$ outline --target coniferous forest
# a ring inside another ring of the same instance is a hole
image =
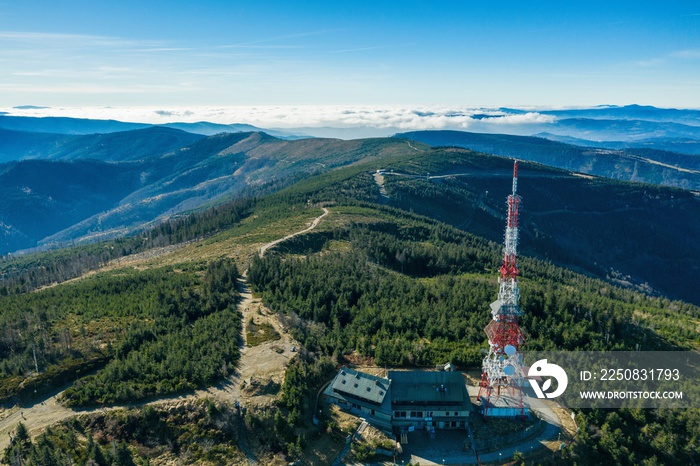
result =
[[[204,386],[228,374],[237,359],[240,334],[240,319],[236,311],[238,270],[232,261],[222,260],[205,264],[195,264],[179,270],[168,268],[140,271],[126,269],[97,275],[70,285],[58,286],[31,293],[12,295],[0,298],[3,307],[0,374],[3,398],[32,396],[35,390],[50,390],[100,367],[98,374],[84,377],[66,391],[64,397],[67,405],[109,404],[171,393]]]
[[[241,454],[236,442],[253,431],[260,446],[274,452],[283,452],[290,461],[299,458],[316,431],[310,419],[316,394],[346,356],[359,356],[385,367],[430,367],[450,361],[461,369],[479,369],[487,341],[483,329],[490,319],[489,304],[495,299],[503,223],[496,217],[480,222],[489,205],[475,206],[469,221],[459,222],[436,203],[448,192],[459,205],[482,202],[454,183],[387,178],[388,201],[380,196],[371,174],[379,162],[370,162],[304,180],[274,194],[221,205],[131,238],[4,261],[0,294],[0,396],[9,401],[41,396],[41,390],[70,385],[61,399],[67,406],[106,405],[154,398],[215,384],[237,369],[242,326],[237,307],[239,270],[233,259],[197,260],[196,251],[232,243],[256,245],[286,234],[278,224],[299,213],[311,218],[322,204],[331,214],[313,231],[278,244],[263,257],[250,254],[247,281],[302,346],[288,367],[275,405],[247,413],[242,424],[232,421],[230,407],[205,405],[187,412],[154,413],[152,409],[65,422],[32,440],[20,428],[2,460],[9,463],[20,457],[24,464],[68,464],[67,451],[76,464],[136,464],[149,458],[138,444],[188,453],[193,463],[206,457],[191,441],[201,435],[215,446],[206,460],[222,465]],[[522,319],[528,350],[636,350],[699,350],[700,308],[595,272],[581,256],[563,254],[564,243],[547,243],[547,236],[528,226],[523,241],[532,252],[519,257]],[[581,432],[565,451],[540,460],[544,464],[700,464],[700,413],[696,410],[578,410],[575,416]],[[164,245],[191,242],[187,261],[159,266],[114,268],[84,275],[81,279],[42,288],[87,272],[116,257]],[[430,171],[457,167],[461,160],[471,169],[502,170],[510,161],[462,152],[431,163]],[[498,231],[492,238],[480,233],[490,221]],[[185,417],[200,427],[184,433]],[[108,431],[111,442],[94,436]],[[400,163],[396,156],[381,163]],[[256,233],[266,240],[250,239]]]

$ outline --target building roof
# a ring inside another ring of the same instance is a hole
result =
[[[471,405],[462,374],[458,372],[412,371],[389,371],[388,377],[392,382],[392,404],[399,405],[464,406]]]
[[[377,405],[381,405],[386,397],[390,387],[391,381],[384,378],[375,376],[354,370],[355,369],[343,368],[337,375],[332,384],[332,389],[337,392],[353,398],[360,399]]]

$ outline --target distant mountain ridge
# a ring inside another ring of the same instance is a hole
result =
[[[166,127],[155,127],[119,132],[77,136],[43,155],[42,159],[61,160],[94,159],[104,161],[129,161],[140,160],[162,155],[190,145],[203,138],[204,136]]]
[[[616,141],[604,140],[596,141],[561,135],[554,134],[546,132],[533,134],[534,137],[540,137],[554,141],[581,146],[614,149],[631,149],[638,148],[662,150],[670,152],[693,155],[700,155],[700,140],[696,140],[687,138],[660,138],[642,139],[631,141]]]
[[[417,132],[398,133],[395,137],[404,138],[424,143],[433,146],[455,146],[486,153],[532,161],[572,171],[627,181],[643,182],[678,187],[685,189],[700,190],[700,158],[690,155],[640,149],[614,150],[575,146],[542,138],[501,134],[487,134],[456,131],[421,131]]]
[[[688,153],[697,153],[689,144],[679,144],[674,147],[668,145],[669,140],[694,140],[700,147],[700,110],[663,108],[639,105],[615,106],[603,105],[598,107],[575,109],[522,109],[503,107],[496,109],[469,110],[444,112],[423,110],[415,110],[410,114],[419,118],[429,118],[440,114],[444,117],[440,123],[447,130],[468,130],[473,132],[500,133],[528,136],[547,132],[557,137],[570,137],[594,141],[643,142],[644,147]],[[224,124],[202,121],[190,123],[172,122],[160,125],[202,135],[211,135],[223,132],[262,131],[283,139],[293,139],[305,137],[328,137],[346,139],[373,137],[386,137],[407,129],[399,128],[403,123],[392,123],[392,119],[381,120],[375,125],[370,118],[360,124],[350,125],[340,119],[336,125],[326,123],[319,126],[307,126],[303,124],[292,128],[261,128],[243,123]],[[114,120],[92,120],[81,118],[16,116],[0,112],[0,128],[22,131],[67,134],[91,134],[133,130],[153,126],[149,124],[122,122]],[[168,112],[153,111],[163,117],[171,116]],[[434,121],[425,123],[432,129]],[[38,109],[41,107],[29,106],[25,109]]]
[[[301,177],[340,166],[409,149],[405,142],[397,139],[371,139],[346,141],[327,139],[282,140],[261,132],[227,133],[203,137],[167,128],[149,128],[133,132],[109,134],[90,139],[99,151],[99,141],[117,146],[124,135],[133,137],[135,133],[153,143],[161,135],[166,143],[180,144],[189,137],[195,141],[181,148],[144,157],[134,155],[138,149],[138,141],[126,144],[123,151],[103,155],[103,160],[80,158],[68,149],[61,160],[23,160],[0,165],[0,253],[81,239],[90,239],[120,235],[150,223],[184,211],[194,209],[224,195],[233,196],[265,186],[281,186]],[[79,148],[80,137],[71,142]]]
[[[19,131],[0,128],[0,163],[27,158],[37,158],[72,140],[74,136],[59,134]]]
[[[555,121],[556,128],[552,131],[567,134],[576,134],[580,137],[597,140],[614,140],[621,135],[625,136],[623,140],[628,141],[645,140],[657,138],[686,138],[700,140],[700,126],[694,126],[672,122],[661,122],[642,120],[574,118],[566,118]]]
[[[0,128],[18,131],[64,134],[85,134],[106,133],[139,129],[143,129],[154,125],[140,123],[130,123],[114,120],[100,120],[79,118],[63,117],[28,117],[22,116],[0,115]]]
[[[161,155],[186,146],[205,136],[202,136],[170,128],[156,127],[148,127],[141,129],[110,133],[102,133],[87,135],[73,135],[29,132],[0,129],[0,162],[28,159],[63,160],[92,159],[104,161],[116,161],[137,160]]]
[[[662,108],[651,106],[646,106],[634,104],[625,106],[602,106],[585,109],[545,110],[540,113],[566,118],[610,119],[627,120],[642,120],[647,121],[676,123],[695,126],[700,126],[700,110],[689,109]]]
[[[136,123],[113,120],[105,120],[65,117],[41,117],[13,116],[0,113],[0,128],[17,131],[46,133],[78,135],[102,134],[143,129],[155,126],[160,126],[203,135],[212,135],[224,132],[240,132],[263,131],[281,138],[295,138],[294,134],[281,130],[272,130],[260,128],[246,124],[221,124],[202,121],[193,123],[176,122],[161,124]]]

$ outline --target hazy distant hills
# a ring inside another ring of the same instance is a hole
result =
[[[700,110],[667,109],[648,106],[630,105],[625,107],[603,106],[585,109],[545,110],[527,110],[510,108],[486,109],[481,113],[455,111],[442,114],[415,110],[410,116],[414,116],[419,126],[421,119],[441,116],[440,123],[446,130],[468,130],[472,132],[513,134],[529,136],[539,134],[545,134],[553,139],[569,137],[593,142],[598,145],[606,141],[611,141],[615,144],[628,144],[648,148],[695,154],[700,152]],[[372,124],[372,117],[360,124],[350,124],[339,122],[337,126],[301,127],[280,129],[262,128],[240,123],[225,124],[202,121],[191,123],[178,122],[168,123],[162,126],[203,135],[211,135],[223,132],[238,132],[261,131],[283,139],[295,139],[305,137],[328,137],[346,139],[373,137],[386,137],[401,131],[387,114],[387,119],[381,119]],[[148,128],[149,124],[61,117],[35,117],[4,115],[0,111],[0,128],[21,131],[64,134],[88,134],[117,132]],[[602,147],[622,148],[604,143]],[[544,118],[530,118],[535,115]]]
[[[73,139],[70,135],[19,131],[3,129],[0,128],[0,163],[27,158],[33,158],[40,157],[52,151]]]
[[[54,157],[72,161],[40,160],[26,160],[0,165],[0,252],[4,253],[48,243],[60,243],[77,239],[94,238],[123,234],[159,218],[201,206],[223,195],[235,195],[267,185],[283,185],[299,177],[355,162],[393,154],[409,149],[405,141],[394,139],[378,139],[345,141],[326,139],[281,140],[263,133],[227,133],[206,137],[197,136],[166,128],[148,128],[124,133],[115,133],[87,139],[93,145],[80,152],[80,138],[65,144],[63,153]],[[164,150],[168,147],[180,145],[190,139],[196,139],[190,144],[175,150]],[[161,152],[156,155],[154,147],[159,147]]]
[[[93,161],[51,162],[35,160],[0,164],[0,252],[4,253],[15,250],[35,246],[38,240],[49,234],[69,227],[80,221],[113,205],[140,185],[139,170],[140,166],[132,164],[115,164]]]
[[[85,119],[65,117],[28,117],[20,116],[0,115],[0,128],[18,131],[66,134],[83,134],[106,133],[139,129],[143,129],[153,125],[139,123],[131,123],[112,120],[101,120]]]
[[[263,131],[275,136],[283,138],[298,138],[292,133],[281,130],[262,129],[248,124],[222,124],[207,122],[184,123],[180,122],[168,123],[161,125],[125,122],[114,120],[102,120],[61,117],[33,117],[4,115],[0,114],[0,129],[29,132],[80,135],[102,134],[150,128],[154,126],[160,126],[203,135],[212,135],[224,132],[240,132]]]
[[[576,146],[549,140],[544,138],[498,134],[487,134],[456,131],[419,131],[397,134],[396,137],[409,139],[434,146],[455,146],[492,154],[533,161],[547,165],[573,171],[616,179],[680,187],[685,189],[700,190],[700,157],[654,150],[638,149],[610,150]]]
[[[83,159],[92,159],[104,161],[117,161],[138,160],[160,155],[190,145],[204,136],[198,135],[174,129],[159,127],[148,127],[142,129],[102,134],[82,135],[68,135],[41,133],[20,132],[0,129],[0,161],[29,159],[72,160]]]
[[[635,149],[640,148],[661,150],[692,155],[700,155],[700,140],[696,140],[687,138],[662,138],[640,139],[632,141],[595,141],[544,132],[535,134],[535,136],[579,146],[614,149]]]
[[[660,139],[689,139],[700,140],[700,126],[694,126],[670,122],[664,122],[640,120],[616,120],[581,118],[567,118],[555,121],[555,128],[551,132],[560,134],[573,135],[577,138],[599,140],[613,140],[631,141]]]
[[[700,126],[700,110],[686,109],[660,108],[652,106],[629,105],[627,106],[601,106],[592,108],[584,109],[548,110],[540,111],[540,113],[556,116],[560,118],[579,118],[609,120],[631,120],[674,123],[696,126]]]

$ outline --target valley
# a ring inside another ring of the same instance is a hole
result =
[[[82,149],[81,155],[76,155],[72,149],[68,150],[67,160],[24,160],[0,166],[0,253],[120,237],[214,202],[221,196],[243,197],[272,191],[309,175],[364,159],[397,153],[406,146],[404,142],[389,139],[344,141],[313,139],[285,141],[260,133],[223,134],[201,138],[176,130],[152,128],[126,133],[116,133],[92,137],[92,144],[102,148],[97,152],[92,145]],[[175,147],[182,146],[187,138],[197,140],[174,151],[164,152],[166,147],[157,136],[163,133],[176,136]],[[99,156],[105,151],[110,152],[110,157]],[[129,146],[123,143],[131,138],[133,142]],[[142,146],[142,138],[151,142]],[[132,150],[137,145],[140,151]]]

